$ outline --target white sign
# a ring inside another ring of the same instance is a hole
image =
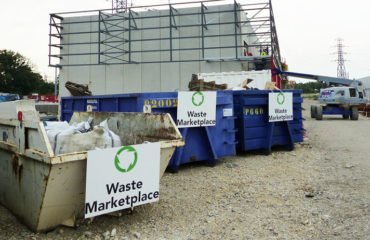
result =
[[[216,125],[216,92],[210,91],[204,92],[199,91],[195,92],[179,92],[178,95],[177,120],[177,126],[180,128],[191,127],[214,126]]]
[[[269,122],[286,121],[293,120],[293,98],[292,93],[287,93],[280,92],[276,93],[269,93]]]
[[[116,148],[89,151],[87,154],[86,185],[85,210],[85,218],[92,217],[103,214],[148,203],[154,202],[159,200],[160,153],[160,142],[137,145],[127,146]]]
[[[223,111],[223,117],[229,117],[233,116],[233,109],[231,108],[224,108]]]

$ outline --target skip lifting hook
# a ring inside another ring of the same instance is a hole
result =
[[[22,128],[23,115],[22,111],[18,111],[18,121],[20,121],[20,128]]]

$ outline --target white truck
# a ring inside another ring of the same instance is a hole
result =
[[[322,120],[324,115],[342,115],[344,119],[358,120],[359,113],[358,112],[357,104],[365,104],[368,102],[365,90],[363,89],[363,85],[361,81],[342,78],[329,77],[325,76],[307,74],[291,72],[287,72],[279,71],[279,73],[286,76],[290,76],[309,79],[315,80],[327,83],[328,85],[335,84],[339,86],[325,88],[320,90],[319,102],[326,105],[311,105],[311,117],[318,120]]]

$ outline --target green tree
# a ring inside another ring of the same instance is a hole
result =
[[[33,93],[46,94],[52,94],[54,90],[54,84],[46,82],[39,73],[35,72],[32,68],[29,60],[20,54],[12,51],[6,50],[0,50],[0,92],[17,93],[15,94],[26,95]]]
[[[325,88],[328,86],[324,83],[317,81],[316,82],[298,83],[297,82],[294,86],[294,89],[302,89],[303,91],[303,93],[315,93],[320,91],[320,89]]]

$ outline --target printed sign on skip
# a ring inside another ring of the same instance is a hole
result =
[[[216,126],[216,92],[209,91],[205,92],[198,91],[196,92],[179,92],[178,95],[177,121],[177,126],[180,128],[194,127],[211,126]]]
[[[276,93],[269,93],[269,122],[287,121],[292,120],[293,120],[293,98],[292,93],[280,92]]]
[[[99,215],[143,204],[154,202],[159,200],[160,153],[160,143],[152,143],[115,148],[89,151],[87,157],[85,209],[85,218],[93,217]]]

